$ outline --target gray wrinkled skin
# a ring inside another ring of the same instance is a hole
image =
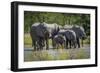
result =
[[[83,42],[83,38],[87,37],[86,36],[86,34],[83,27],[79,26],[74,26],[71,28],[76,34],[77,44],[80,49],[80,40],[81,38]],[[83,44],[82,43],[82,45],[83,45]]]
[[[30,33],[32,40],[32,45],[34,48],[34,50],[43,49],[44,46],[46,46],[46,49],[49,49],[49,44],[48,40],[51,39],[52,39],[52,46],[53,48],[58,45],[60,44],[61,46],[64,45],[65,45],[65,48],[72,48],[72,47],[76,48],[78,46],[80,49],[80,39],[84,40],[83,39],[85,36],[86,38],[86,35],[83,27],[79,26],[70,26],[70,28],[67,24],[66,27],[67,28],[63,28],[55,23],[51,24],[48,24],[44,22],[45,23],[35,23],[31,26]]]
[[[79,49],[80,47],[80,40],[82,40],[82,47],[83,45],[83,41],[85,37],[86,39],[86,34],[84,28],[82,26],[74,25],[66,25],[65,24],[64,29],[68,30],[69,29],[74,31],[76,35],[76,43],[77,41],[76,46],[78,46]]]
[[[65,48],[69,48],[70,47],[71,48],[73,46],[74,48],[76,48],[76,33],[73,30],[70,30],[70,29],[63,29],[59,31],[58,34],[60,34],[64,36],[66,40],[66,43],[65,44],[66,44],[66,47]],[[68,46],[70,46],[68,47]]]
[[[55,35],[53,39],[55,46],[53,47],[58,49],[60,44],[61,47],[65,46],[65,39],[63,35],[59,34]]]
[[[46,40],[46,44],[47,42],[47,30],[45,26],[43,25],[45,24],[40,23],[36,23],[32,25],[30,30],[30,34],[32,39],[32,46],[34,46],[34,50],[40,49],[44,49],[43,48],[45,45],[44,41]]]
[[[74,31],[72,30],[66,30],[64,36],[65,34],[66,40],[66,48],[68,48],[68,42],[69,44],[70,49],[73,45],[74,48],[76,48],[76,35]]]

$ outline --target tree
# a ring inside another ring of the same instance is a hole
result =
[[[33,26],[31,25],[37,22],[41,22],[52,23],[50,24],[54,23],[58,23],[56,24],[63,26],[67,24],[68,25],[78,25],[83,26],[85,30],[87,35],[90,35],[90,15],[89,14],[85,14],[73,13],[63,13],[49,12],[37,12],[33,11],[35,12],[29,11],[25,11],[24,14],[24,32],[26,33],[30,31],[30,27]]]

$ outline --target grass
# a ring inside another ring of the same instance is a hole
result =
[[[24,61],[44,61],[49,60],[47,61],[52,60],[64,60],[79,59],[86,59],[90,58],[90,53],[88,53],[82,48],[68,49],[62,49],[60,45],[59,48],[60,49],[53,49],[53,52],[49,51],[52,49],[48,50],[38,51],[25,51],[24,54]],[[24,35],[24,47],[29,48],[33,47],[32,46],[32,41],[29,33],[25,34]],[[90,42],[89,38],[84,40],[84,44],[89,44]],[[52,42],[50,39],[49,42],[50,46],[52,43]]]
[[[91,57],[82,49],[80,49],[77,54],[76,59],[83,59]]]
[[[32,47],[32,41],[31,37],[29,33],[25,34],[24,35],[24,47],[28,47],[26,48]]]
[[[60,54],[58,60],[63,60],[70,59],[70,57],[68,53],[69,52],[64,52]]]
[[[29,55],[28,53],[29,57],[28,55],[27,60],[25,56],[24,61],[39,61],[52,60],[54,59],[52,55],[48,54],[48,52],[44,51],[34,51]]]
[[[78,59],[86,59],[90,58],[90,54],[89,56],[90,53],[88,53],[83,49],[79,48],[81,49],[66,49],[68,50],[64,49],[58,49],[50,51],[51,50],[34,51],[31,51],[30,55],[27,51],[28,54],[25,54],[24,52],[24,57],[25,55],[24,60],[25,61],[45,61],[58,60],[65,60]],[[53,52],[52,53],[52,51],[53,51]]]

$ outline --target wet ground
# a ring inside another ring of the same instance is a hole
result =
[[[90,46],[88,45],[83,45],[85,46],[80,48],[66,49],[53,49],[45,50],[45,49],[41,51],[33,51],[33,49],[31,48],[24,48],[24,61],[27,61],[25,62],[30,61],[38,61],[51,60],[66,60],[79,59],[86,59],[90,58]]]

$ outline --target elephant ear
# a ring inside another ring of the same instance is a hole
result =
[[[57,26],[57,32],[61,31],[60,30],[59,26],[58,28]]]
[[[66,30],[65,33],[65,37],[70,40],[71,39],[70,35],[70,31],[68,30]]]
[[[81,33],[80,33],[82,38],[86,36],[86,35],[85,31],[83,27],[80,27],[80,29]]]
[[[74,26],[73,25],[72,30],[76,33],[76,37],[79,38],[80,36],[80,34],[79,36],[80,32],[78,28]]]
[[[37,26],[36,29],[37,36],[42,37],[44,37],[44,29],[43,24],[42,26],[41,24]]]
[[[72,27],[72,30],[76,33],[76,37],[79,38],[81,38],[85,36],[84,28],[80,26],[76,26]]]

